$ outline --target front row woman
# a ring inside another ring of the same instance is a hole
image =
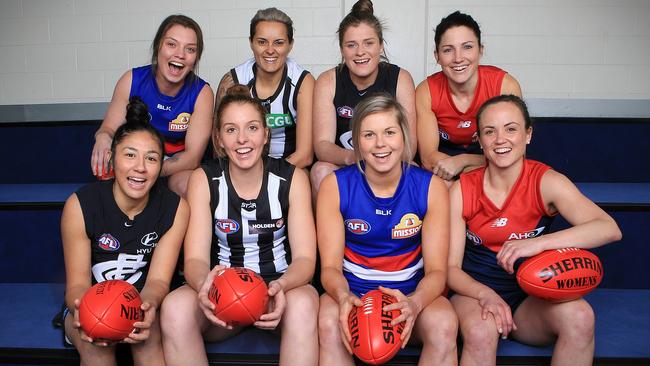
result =
[[[510,95],[501,95],[488,100],[479,110],[477,116],[479,141],[485,155],[487,166],[462,174],[450,189],[451,222],[448,279],[448,285],[453,292],[451,302],[458,315],[463,343],[461,363],[466,365],[483,364],[495,364],[498,339],[510,336],[516,340],[533,345],[555,344],[552,360],[553,365],[590,365],[594,351],[594,313],[589,304],[583,299],[560,303],[552,303],[527,295],[519,288],[514,275],[521,258],[533,256],[545,250],[570,247],[593,248],[621,239],[621,233],[613,219],[587,198],[563,175],[542,164],[525,158],[526,146],[530,141],[532,133],[531,121],[525,104],[520,98]],[[573,227],[546,235],[551,220],[559,212]]]
[[[316,290],[309,284],[314,272],[316,253],[316,237],[312,213],[309,182],[306,173],[283,160],[268,158],[266,151],[269,138],[269,130],[265,122],[265,110],[259,102],[253,99],[245,85],[230,88],[217,109],[214,130],[215,149],[222,156],[194,171],[189,181],[188,199],[191,210],[191,219],[185,239],[184,256],[186,284],[168,295],[162,307],[161,319],[166,360],[168,365],[208,365],[204,341],[216,342],[237,334],[242,328],[229,326],[212,314],[213,306],[208,299],[208,289],[216,273],[226,267],[245,267],[260,273],[269,286],[270,308],[254,326],[269,330],[278,329],[281,336],[280,365],[316,365],[318,352],[317,328],[318,298]]]
[[[63,243],[66,274],[66,305],[69,310],[65,319],[65,335],[79,351],[82,365],[115,365],[115,345],[102,340],[89,338],[81,329],[78,318],[79,300],[92,284],[113,279],[126,280],[137,288],[142,299],[143,321],[134,324],[138,332],[131,333],[123,342],[130,343],[135,365],[164,365],[160,329],[156,311],[169,289],[170,283],[189,218],[189,208],[186,202],[157,180],[160,175],[164,154],[162,135],[149,123],[149,115],[146,105],[137,97],[132,99],[127,108],[126,121],[115,131],[108,159],[114,170],[114,180],[92,183],[81,188],[66,201],[63,211],[61,227]]]
[[[403,344],[416,343],[423,345],[419,364],[450,365],[457,363],[456,347],[457,319],[450,302],[442,295],[445,285],[449,236],[449,204],[446,186],[441,179],[415,166],[410,166],[410,143],[408,121],[404,110],[391,96],[377,95],[365,99],[357,105],[353,118],[352,140],[357,164],[340,169],[323,180],[319,193],[317,211],[318,239],[322,265],[322,282],[327,294],[321,296],[319,316],[320,365],[354,365],[349,344],[351,338],[347,324],[348,316],[353,306],[361,306],[359,296],[378,287],[384,292],[395,296],[399,302],[386,308],[401,310],[401,315],[392,321],[394,325],[404,320]]]

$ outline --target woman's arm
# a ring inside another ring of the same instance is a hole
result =
[[[417,151],[417,147],[418,143],[417,138],[417,121],[415,97],[415,89],[413,80],[409,72],[404,69],[400,69],[397,84],[396,97],[397,101],[401,104],[405,111],[407,116],[410,134],[409,135],[410,141],[412,142],[410,158],[412,159],[415,155]]]
[[[201,91],[195,103],[194,111],[190,117],[190,121],[185,138],[185,150],[177,153],[164,161],[161,176],[168,176],[183,170],[192,170],[198,167],[205,151],[208,142],[211,136],[213,113],[213,101],[214,99],[212,89],[206,84]]]
[[[432,171],[439,160],[449,157],[449,156],[438,151],[439,139],[438,125],[436,116],[431,109],[431,99],[427,80],[426,79],[418,85],[415,93],[417,118],[417,131],[418,149],[423,168]]]
[[[514,262],[520,257],[530,257],[546,250],[574,247],[587,249],[598,247],[611,242],[620,240],[622,236],[621,232],[616,223],[607,213],[583,195],[567,177],[553,170],[548,170],[542,178],[540,185],[541,193],[546,209],[550,213],[558,212],[573,226],[563,230],[529,239],[510,241],[506,242],[497,256],[499,264],[512,274],[514,270]]]
[[[521,98],[522,94],[521,88],[518,82],[514,77],[509,74],[506,74],[502,82],[501,91],[501,95],[511,95],[509,94],[515,95]]]
[[[78,198],[76,194],[72,194],[65,203],[62,214],[61,223],[61,229],[66,277],[66,283],[65,300],[67,308],[74,313],[76,311],[75,300],[80,300],[86,292],[91,286],[92,281],[91,276],[91,244],[89,239],[86,234],[84,218]]]
[[[229,70],[224,75],[220,81],[219,86],[218,84],[217,92],[215,96],[214,109],[214,116],[216,119],[217,110],[219,106],[221,101],[226,94],[226,92],[231,86],[236,85]]]
[[[336,117],[336,111],[333,102],[335,92],[336,80],[336,69],[329,69],[319,76],[315,84],[313,103],[313,135],[314,151],[319,161],[328,162],[336,165],[343,166],[355,164],[354,151],[342,148],[335,144],[337,122]]]
[[[287,161],[299,168],[304,168],[312,164],[313,156],[312,129],[312,107],[314,91],[314,79],[311,74],[307,74],[304,78],[297,93],[297,112],[296,139],[296,151],[286,158]]]
[[[109,159],[108,155],[114,134],[117,129],[125,120],[126,110],[129,100],[130,91],[132,80],[132,72],[130,69],[120,77],[115,87],[113,95],[105,116],[100,127],[95,134],[95,142],[91,158],[91,168],[94,175],[101,176],[103,172],[108,172],[109,168]]]

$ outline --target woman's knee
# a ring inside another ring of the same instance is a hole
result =
[[[198,305],[197,300],[196,293],[188,288],[181,287],[166,296],[161,306],[160,313],[160,326],[162,333],[165,337],[173,337],[174,334],[182,333],[185,331],[200,331],[200,325],[197,321],[196,313]]]
[[[491,319],[484,320],[480,318],[478,318],[471,321],[461,322],[461,330],[464,346],[469,347],[485,350],[496,350],[498,342],[498,334],[496,327]]]
[[[595,316],[592,308],[587,301],[581,299],[561,304],[561,319],[559,319],[559,335],[563,335],[578,339],[583,339],[587,341],[591,340],[594,336],[595,326]]]
[[[315,289],[310,285],[305,285],[290,291],[286,293],[287,306],[282,321],[284,326],[294,327],[298,329],[309,328],[313,331],[317,324],[319,305],[318,295]]]
[[[458,330],[458,319],[451,306],[441,308],[439,307],[434,307],[430,305],[419,314],[417,321],[423,343],[433,345],[437,347],[452,348],[456,347],[456,342]]]
[[[322,346],[333,345],[337,345],[341,343],[341,339],[339,327],[338,305],[332,299],[324,300],[321,298],[319,311],[318,314],[318,327],[319,341]]]

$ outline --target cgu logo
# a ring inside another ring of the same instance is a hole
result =
[[[362,235],[367,234],[371,229],[371,227],[369,223],[363,220],[359,219],[349,219],[345,221],[345,225],[348,230],[349,231],[355,234]]]
[[[109,234],[103,234],[98,240],[99,246],[101,249],[109,251],[115,251],[119,249],[120,245],[119,241]]]
[[[346,106],[342,106],[342,107],[337,108],[337,113],[339,117],[351,119],[353,115],[353,109],[350,107]]]
[[[480,237],[469,230],[466,230],[466,235],[467,239],[476,245],[481,245],[482,243],[482,241]]]
[[[542,226],[531,231],[522,233],[511,233],[509,237],[508,236],[508,240],[520,240],[524,239],[533,238],[539,236],[545,228],[546,227]]]
[[[287,114],[266,114],[266,121],[267,127],[272,128],[270,129],[292,126],[295,124],[291,115]]]
[[[215,221],[215,229],[217,229],[222,232],[226,234],[234,233],[238,231],[240,227],[239,223],[231,219],[218,219],[216,220]]]

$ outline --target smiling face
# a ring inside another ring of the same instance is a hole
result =
[[[479,127],[479,141],[486,158],[491,165],[502,168],[508,167],[524,159],[526,148],[526,144],[529,143],[532,135],[532,127],[526,128],[525,118],[520,110],[511,102],[499,102],[489,106],[482,112]]]
[[[231,167],[235,167],[241,170],[247,170],[262,164],[261,157],[263,153],[264,147],[268,140],[268,131],[265,126],[264,116],[260,114],[259,110],[249,103],[239,102],[233,102],[224,109],[221,115],[220,127],[218,131],[218,139],[219,145],[224,151],[231,163]]]
[[[289,40],[287,33],[287,26],[279,22],[271,21],[260,21],[255,28],[255,33],[250,42],[250,46],[254,56],[259,71],[270,73],[282,72],[288,56],[292,49],[292,44]]]
[[[179,24],[175,24],[166,31],[160,43],[157,59],[157,65],[156,79],[158,86],[162,89],[169,87],[176,87],[180,88],[188,74],[193,70],[197,60],[197,37],[195,32],[191,28],[187,28]]]
[[[389,110],[368,115],[361,122],[359,133],[359,139],[358,148],[362,159],[366,165],[366,174],[371,173],[387,173],[396,169],[400,169],[402,161],[405,143],[404,142],[404,136],[394,111]]]
[[[356,80],[363,80],[368,79],[374,82],[378,72],[378,66],[384,49],[376,30],[366,23],[362,22],[355,26],[348,27],[343,36],[341,50],[344,61],[349,70],[352,80],[357,84]]]
[[[478,79],[478,73],[477,73],[479,62],[482,56],[483,50],[476,35],[472,29],[465,26],[458,26],[447,29],[442,36],[438,48],[435,52],[435,57],[443,72],[450,82],[458,85],[462,85],[468,82],[475,83]]]
[[[149,132],[140,130],[133,132],[125,136],[115,147],[115,152],[112,159],[115,177],[115,184],[113,190],[116,196],[116,201],[125,198],[132,200],[136,200],[146,199],[151,188],[158,178],[162,165],[163,158],[160,143],[160,141]]]

